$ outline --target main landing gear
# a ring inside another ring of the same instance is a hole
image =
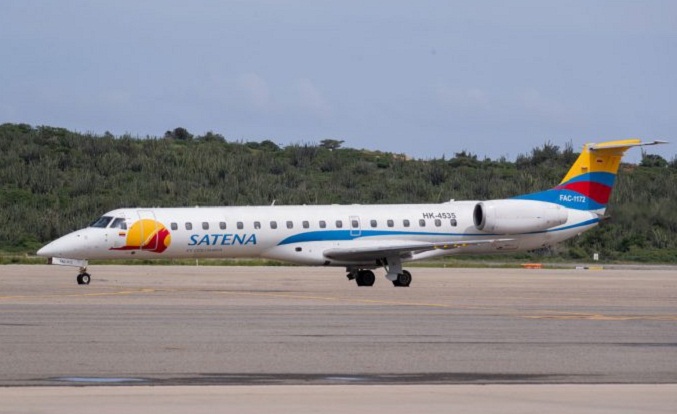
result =
[[[394,257],[385,259],[380,262],[387,272],[386,278],[392,282],[395,287],[409,287],[412,281],[412,276],[409,271],[402,269],[401,259],[398,257]],[[370,270],[349,267],[347,278],[350,280],[355,280],[358,286],[373,286],[375,279],[374,273]]]
[[[347,276],[349,280],[355,280],[358,286],[372,286],[375,282],[375,277],[374,273],[370,270],[363,270],[353,269],[355,270],[350,270]]]
[[[402,270],[402,272],[398,274],[396,279],[394,280],[393,281],[394,286],[399,287],[409,287],[409,284],[410,286],[412,280],[412,276],[410,272],[406,270]]]
[[[86,272],[86,267],[82,267],[80,268],[80,272],[78,275],[76,280],[79,285],[87,285],[91,282],[91,278],[90,274]]]

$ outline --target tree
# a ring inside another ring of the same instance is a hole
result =
[[[197,139],[204,142],[225,142],[225,138],[220,134],[210,131],[208,132],[202,136],[198,136]]]
[[[668,162],[664,158],[659,155],[655,154],[648,154],[642,151],[642,159],[639,166],[646,167],[657,167],[664,168],[668,166]]]
[[[260,146],[262,150],[272,152],[276,152],[280,150],[280,147],[276,144],[270,140],[265,140],[261,142]]]
[[[165,135],[163,136],[166,138],[179,140],[184,141],[190,141],[193,139],[193,135],[188,132],[185,128],[181,127],[177,127],[172,131],[166,131]]]
[[[339,149],[344,142],[343,140],[325,139],[321,141],[319,145],[321,148],[325,148],[331,150]]]

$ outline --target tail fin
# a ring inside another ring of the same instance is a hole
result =
[[[622,157],[626,150],[632,147],[661,144],[665,141],[656,141],[643,143],[638,139],[610,141],[596,144],[586,144],[578,158],[559,185],[550,190],[519,196],[515,198],[536,200],[554,203],[572,209],[592,211],[602,215],[605,211]]]

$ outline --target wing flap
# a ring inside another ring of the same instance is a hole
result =
[[[416,242],[404,244],[399,244],[395,243],[391,244],[376,244],[372,246],[362,246],[343,248],[334,248],[328,249],[323,252],[324,256],[329,259],[347,261],[370,261],[395,256],[399,256],[403,258],[407,258],[415,254],[433,250],[449,250],[467,247],[512,241],[514,239],[491,239],[489,240],[479,240],[439,242],[434,243],[430,242]]]

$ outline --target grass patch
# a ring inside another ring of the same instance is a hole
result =
[[[36,264],[47,264],[47,259],[45,258],[33,256],[8,255],[0,255],[0,265],[17,264],[35,265]]]

